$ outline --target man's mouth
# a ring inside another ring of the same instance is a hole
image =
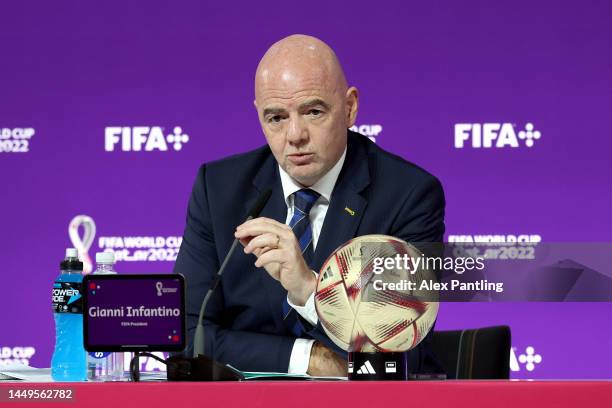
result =
[[[312,161],[314,157],[314,153],[297,153],[293,154],[290,154],[287,156],[290,162],[295,165],[303,165],[308,164]]]

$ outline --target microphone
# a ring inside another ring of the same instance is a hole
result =
[[[203,319],[207,305],[214,291],[217,287],[220,281],[222,275],[233,253],[239,242],[238,238],[234,240],[231,247],[224,259],[217,273],[213,279],[201,305],[198,321],[194,338],[194,343],[193,355],[191,358],[180,355],[176,355],[171,357],[166,360],[167,366],[167,379],[170,381],[235,381],[245,380],[242,373],[230,366],[222,364],[209,357],[204,355],[204,334]],[[247,221],[252,219],[258,217],[260,213],[270,198],[272,191],[270,188],[261,193],[248,213]]]
[[[206,308],[211,296],[221,280],[221,277],[232,255],[239,242],[238,238],[234,240],[208,290],[201,305],[198,321],[194,337],[194,342],[193,357],[195,358],[200,355],[204,355],[204,334],[203,319]],[[258,217],[271,196],[272,190],[268,189],[262,192],[248,213],[248,216],[245,222],[257,217]]]

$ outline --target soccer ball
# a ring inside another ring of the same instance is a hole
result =
[[[410,267],[416,264],[409,261],[423,255],[413,246],[397,238],[384,235],[365,235],[348,241],[336,250],[324,263],[319,274],[315,296],[315,307],[322,326],[329,337],[336,345],[349,352],[396,352],[411,350],[425,337],[435,322],[439,305],[432,297],[431,291],[419,291],[420,282],[424,280],[436,281],[435,273],[419,267],[411,272]],[[409,269],[403,264],[382,269],[380,258],[397,258],[408,259]]]

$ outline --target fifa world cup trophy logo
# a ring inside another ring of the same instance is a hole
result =
[[[96,225],[94,221],[90,216],[84,215],[76,215],[71,221],[69,225],[68,231],[70,239],[75,249],[77,249],[79,257],[83,263],[83,269],[84,273],[90,273],[93,268],[92,260],[88,253],[89,250],[93,243],[96,232]],[[79,232],[79,227],[83,226],[83,234],[81,238]]]

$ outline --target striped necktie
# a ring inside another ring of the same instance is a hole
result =
[[[301,189],[293,194],[293,215],[289,224],[298,240],[302,253],[307,265],[311,263],[314,252],[313,234],[309,216],[312,208],[315,203],[320,196],[317,192],[309,189]],[[286,319],[292,309],[289,305],[285,296],[282,307],[284,319]],[[299,323],[296,320],[291,329],[292,333],[298,337],[301,335],[302,331]]]
[[[294,212],[289,224],[299,242],[303,256],[308,265],[312,259],[314,251],[313,246],[313,234],[309,216],[312,207],[320,196],[317,192],[309,189],[303,189],[293,193],[294,199],[293,204]]]

